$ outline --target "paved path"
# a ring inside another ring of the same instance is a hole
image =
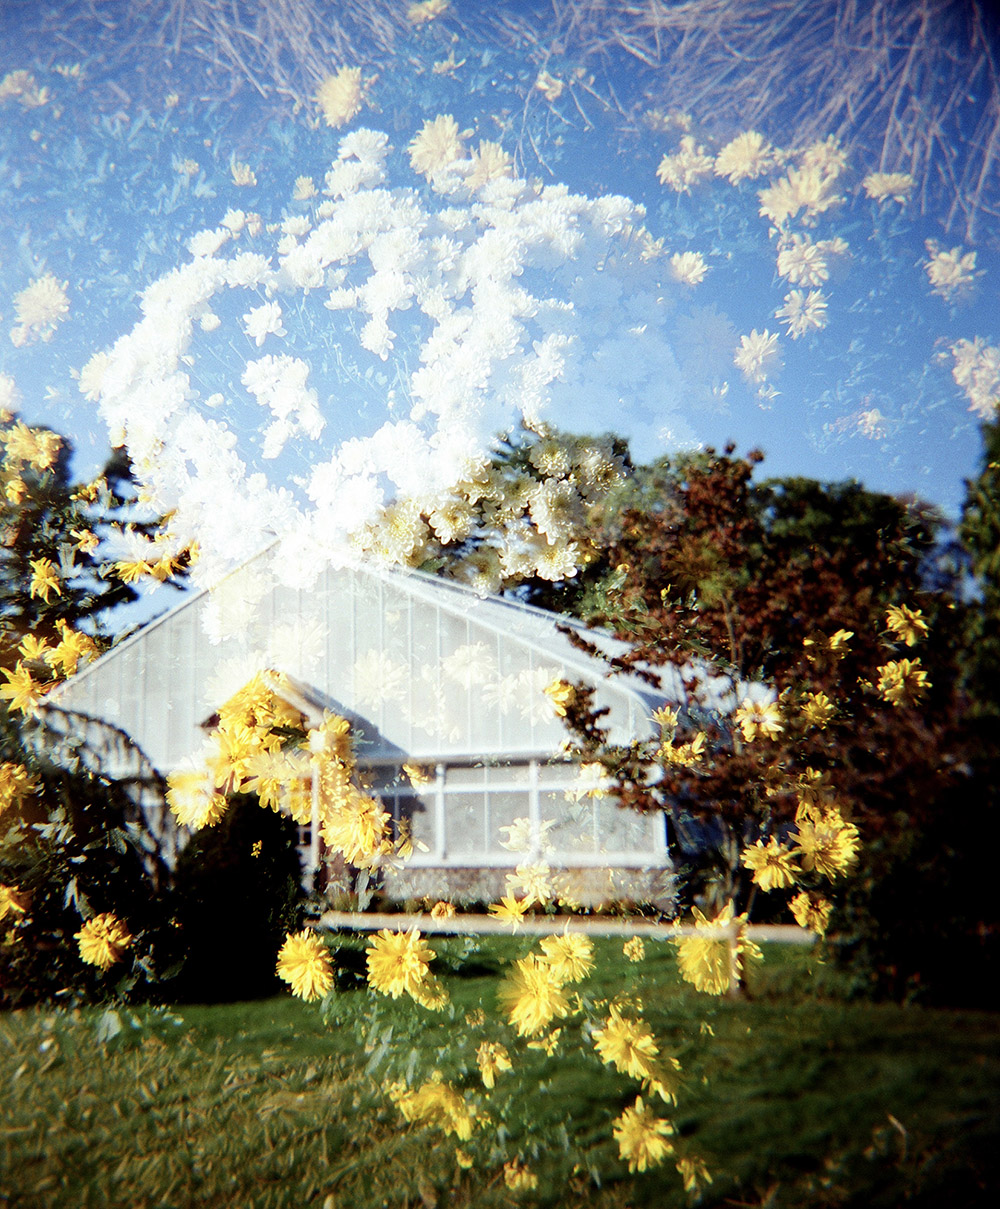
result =
[[[487,915],[457,915],[451,918],[436,919],[429,914],[388,914],[327,911],[319,920],[321,925],[332,930],[377,931],[384,928],[399,930],[415,926],[424,934],[511,934],[511,925]],[[697,930],[692,926],[658,923],[640,918],[626,919],[595,916],[537,916],[524,919],[517,928],[518,933],[530,935],[546,935],[566,931],[584,933],[597,936],[647,936],[653,939],[668,939],[676,934],[691,935]],[[817,939],[813,933],[794,925],[750,925],[747,929],[748,938],[754,941],[810,945]]]

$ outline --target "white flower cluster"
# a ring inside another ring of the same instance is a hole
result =
[[[431,194],[386,185],[388,138],[361,128],[344,137],[325,182],[325,196],[295,204],[310,209],[274,226],[278,246],[271,256],[239,242],[262,234],[260,218],[231,210],[218,228],[194,236],[187,245],[193,258],[149,286],[142,299],[143,319],[107,352],[97,354],[81,371],[81,389],[98,403],[116,444],[126,444],[152,505],[173,513],[176,530],[201,545],[198,579],[208,579],[280,536],[275,568],[286,582],[305,582],[322,562],[352,557],[351,535],[374,523],[389,500],[400,501],[400,551],[406,559],[405,499],[430,497],[454,484],[485,451],[494,433],[524,419],[599,431],[619,425],[624,411],[640,417],[627,435],[654,451],[664,433],[688,436],[673,413],[681,401],[680,377],[663,330],[670,271],[650,250],[641,207],[622,197],[589,198],[514,178],[503,150],[487,144],[429,179]],[[387,420],[358,437],[357,399],[350,392],[365,373],[368,381],[385,360]],[[568,506],[559,490],[545,488],[529,507],[539,532],[546,537],[559,528]],[[267,352],[212,378],[214,364],[238,341]],[[291,438],[297,456],[307,458],[308,473],[292,474]],[[439,508],[443,533],[463,520],[445,516],[454,501]],[[285,338],[311,360],[274,351]],[[553,578],[576,565],[563,559]],[[236,291],[236,305],[216,296]]]
[[[543,433],[528,449],[526,466],[484,461],[473,468],[449,490],[397,502],[383,511],[377,521],[355,534],[355,541],[364,554],[383,562],[416,566],[429,562],[449,562],[450,573],[482,593],[493,592],[533,577],[556,581],[572,577],[589,558],[588,522],[592,509],[624,475],[624,464],[608,438],[563,438]]]
[[[987,422],[993,420],[1000,409],[1000,347],[990,345],[977,336],[972,341],[963,338],[951,345],[949,350],[954,360],[952,375],[958,386],[963,390],[970,402],[970,409]]]

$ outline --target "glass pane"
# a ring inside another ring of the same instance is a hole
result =
[[[449,857],[460,856],[480,856],[486,851],[485,818],[485,798],[483,792],[458,792],[445,795],[446,839],[446,848]]]
[[[579,778],[579,766],[574,764],[549,764],[540,766],[538,775],[539,785],[546,788],[567,787],[576,787]]]
[[[578,802],[567,800],[562,790],[547,790],[539,793],[540,819],[545,840],[556,854],[594,853],[597,849],[594,832],[593,806],[590,799],[585,798]],[[546,822],[553,824],[546,828]]]
[[[653,851],[653,827],[656,820],[637,812],[620,808],[613,802],[603,801],[598,804],[598,815],[602,850],[610,852],[635,852],[650,856]]]
[[[396,795],[394,815],[396,819],[409,823],[411,839],[424,843],[433,852],[436,845],[434,799],[405,794]]]
[[[492,787],[518,786],[527,785],[530,779],[530,766],[526,764],[511,764],[507,765],[492,765],[487,768],[487,783]]]
[[[497,854],[509,853],[514,863],[531,852],[532,838],[530,821],[530,800],[527,792],[499,792],[491,790],[488,795],[488,816],[487,823],[490,852]],[[517,847],[511,848],[506,846],[512,842]]]
[[[481,787],[485,785],[486,777],[486,770],[480,766],[449,766],[446,771],[446,787],[472,787],[470,786]]]

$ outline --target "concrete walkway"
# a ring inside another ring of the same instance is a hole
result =
[[[513,930],[510,924],[486,915],[457,915],[451,918],[435,918],[428,914],[389,914],[328,911],[320,917],[320,925],[331,930],[370,932],[387,928],[396,932],[415,926],[423,934],[510,934]],[[628,919],[594,916],[537,916],[524,919],[515,931],[527,935],[549,935],[568,931],[598,936],[647,937],[651,939],[666,940],[676,935],[693,935],[697,930],[691,925],[662,924],[640,918]],[[810,945],[817,939],[813,933],[794,925],[750,925],[746,930],[748,938],[752,941]],[[720,929],[720,935],[728,935],[728,930]]]

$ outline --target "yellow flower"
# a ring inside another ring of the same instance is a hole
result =
[[[30,662],[43,662],[49,649],[45,638],[39,638],[34,635],[26,635],[19,644],[18,649],[24,659]]]
[[[123,583],[128,584],[136,582],[143,577],[152,575],[152,566],[148,561],[139,559],[119,560],[114,565],[114,572]]]
[[[665,1139],[674,1133],[673,1127],[668,1121],[655,1117],[643,1104],[642,1098],[638,1096],[632,1108],[626,1108],[614,1122],[613,1135],[619,1146],[620,1159],[627,1160],[630,1172],[643,1172],[649,1167],[660,1165],[673,1151],[673,1145]]]
[[[504,1164],[503,1173],[505,1185],[512,1191],[516,1193],[536,1189],[538,1184],[538,1177],[518,1161],[513,1160]]]
[[[362,101],[361,86],[361,68],[350,68],[345,66],[340,68],[337,73],[326,77],[321,83],[315,94],[315,98],[328,127],[339,128],[352,119],[360,110]]]
[[[322,835],[329,847],[342,854],[347,862],[359,868],[373,867],[388,842],[389,816],[375,799],[354,790],[348,796],[347,800],[324,812]]]
[[[676,1164],[676,1170],[683,1180],[685,1192],[695,1196],[699,1193],[701,1184],[709,1184],[713,1182],[705,1163],[700,1159],[694,1156],[679,1158]]]
[[[477,1052],[477,1063],[480,1069],[482,1079],[485,1087],[491,1090],[495,1085],[495,1080],[497,1072],[510,1071],[512,1067],[507,1049],[501,1044],[484,1041],[480,1045]]]
[[[455,917],[456,911],[454,904],[444,901],[437,901],[430,910],[431,917],[435,919],[449,919]]]
[[[758,840],[755,846],[746,850],[741,858],[744,867],[753,871],[753,881],[766,892],[785,888],[794,884],[799,871],[792,851],[782,846],[774,836],[765,844],[763,840]]]
[[[16,807],[27,794],[35,792],[39,787],[39,782],[36,776],[22,765],[14,762],[2,762],[0,766],[0,813],[11,807]]]
[[[666,742],[661,744],[656,755],[666,763],[681,767],[691,767],[700,762],[705,755],[706,747],[706,736],[704,732],[698,732],[692,741],[682,743]]]
[[[532,1036],[544,1030],[553,1019],[565,1016],[569,1010],[569,1004],[563,990],[563,985],[547,961],[533,953],[516,961],[514,970],[506,976],[498,991],[498,999],[507,1012],[510,1022],[521,1036]]]
[[[912,609],[905,605],[893,606],[888,609],[886,622],[888,627],[898,639],[904,641],[907,646],[913,646],[928,633],[928,626],[920,609]]]
[[[630,962],[635,963],[641,962],[645,956],[645,950],[644,943],[641,937],[636,936],[627,941],[623,945],[623,954],[627,957]]]
[[[475,1121],[475,1114],[461,1094],[444,1081],[439,1072],[434,1072],[431,1078],[415,1090],[410,1090],[400,1083],[390,1085],[388,1092],[390,1098],[408,1122],[419,1125],[435,1126],[447,1134],[453,1134],[461,1140],[468,1140],[471,1136]]]
[[[836,712],[836,707],[826,694],[822,692],[808,692],[801,708],[803,717],[807,725],[822,728],[832,719]]]
[[[802,891],[791,899],[789,906],[796,921],[801,927],[814,932],[821,936],[825,935],[832,909],[832,903],[821,896]]]
[[[652,1034],[644,1023],[623,1018],[618,1007],[612,1004],[607,1021],[602,1028],[593,1031],[594,1044],[601,1059],[606,1065],[614,1064],[618,1071],[635,1079],[646,1079],[653,1075],[659,1048]]]
[[[733,905],[731,901],[712,919],[708,919],[696,906],[693,910],[696,928],[696,935],[672,938],[672,943],[677,947],[679,970],[682,977],[702,992],[721,996],[734,986],[742,972],[744,956],[756,959],[760,957],[760,951],[755,944],[746,939],[743,928],[746,921],[746,915],[735,917]]]
[[[179,824],[196,830],[209,826],[214,826],[223,816],[227,807],[227,799],[210,785],[210,774],[206,768],[182,768],[170,773],[167,779],[167,805]]]
[[[545,687],[543,691],[548,696],[557,715],[565,717],[569,706],[575,701],[577,693],[575,687],[564,680],[557,679]]]
[[[818,632],[803,639],[803,644],[806,649],[807,658],[813,663],[822,654],[828,653],[839,659],[847,652],[850,639],[854,636],[854,632],[839,628],[834,634],[828,637]]]
[[[516,930],[523,918],[529,905],[525,900],[519,900],[510,895],[503,897],[499,903],[490,904],[488,908],[488,914],[500,921],[511,925],[512,931]]]
[[[537,1040],[533,1041],[527,1043],[527,1048],[537,1050],[546,1053],[547,1056],[551,1057],[557,1049],[562,1030],[561,1028],[557,1028]]]
[[[797,811],[798,845],[794,852],[801,858],[802,868],[808,872],[813,871],[831,880],[850,869],[856,860],[860,844],[859,832],[855,825],[846,822],[835,806],[824,809],[802,803]]]
[[[930,684],[927,672],[920,667],[920,660],[900,659],[880,667],[877,689],[882,698],[895,707],[915,705],[921,700]]]
[[[550,866],[545,862],[533,865],[524,864],[517,866],[514,873],[505,875],[506,888],[514,895],[521,894],[526,907],[534,903],[544,905],[551,900],[554,894]]]
[[[39,597],[47,604],[49,600],[49,594],[53,593],[57,596],[61,596],[62,592],[56,567],[48,557],[29,561],[32,568],[32,576],[30,584],[30,597]]]
[[[22,478],[16,477],[8,482],[5,487],[4,492],[6,498],[10,503],[19,504],[25,497],[27,493],[27,485]]]
[[[651,718],[660,726],[662,730],[673,730],[678,726],[679,717],[678,713],[674,708],[663,706],[654,711]]]
[[[403,770],[412,786],[417,789],[429,786],[435,782],[435,769],[426,767],[411,762],[407,762],[402,765]]]
[[[6,446],[5,463],[10,470],[18,463],[25,463],[40,472],[47,470],[56,462],[63,440],[55,433],[45,428],[30,428],[20,420],[6,432],[0,434],[0,442]]]
[[[90,636],[71,629],[63,623],[60,626],[60,641],[57,646],[46,653],[46,660],[51,667],[61,671],[63,675],[70,676],[75,673],[80,660],[93,658],[97,649],[93,640]]]
[[[777,702],[767,702],[746,698],[734,714],[734,721],[740,726],[744,739],[749,742],[755,739],[758,733],[774,740],[783,730],[780,707]]]
[[[16,887],[0,884],[0,923],[9,916],[26,914],[28,903],[27,895]]]
[[[374,989],[395,999],[405,993],[419,1001],[421,997],[421,986],[429,976],[429,961],[433,959],[434,952],[423,940],[419,931],[412,927],[408,932],[394,932],[385,928],[369,941],[369,949],[366,956],[368,984]]]
[[[19,660],[14,670],[0,669],[9,682],[0,687],[0,698],[8,700],[8,711],[18,710],[26,717],[33,717],[37,712],[38,705],[48,686],[44,686],[35,681],[28,670],[24,668],[23,663]]]
[[[100,539],[96,534],[89,530],[71,529],[71,535],[76,541],[76,548],[83,554],[89,554],[94,552],[100,544]]]
[[[317,936],[308,928],[294,934],[288,934],[278,954],[276,969],[278,977],[289,984],[294,995],[309,1001],[323,998],[333,985],[334,977],[329,955],[326,948]]]
[[[555,977],[564,983],[578,982],[594,968],[593,951],[593,943],[590,938],[578,933],[559,936],[549,936],[541,940],[541,947]]]
[[[75,934],[81,959],[86,963],[95,965],[104,970],[119,961],[123,952],[132,944],[133,939],[122,922],[111,912],[96,915],[86,922],[79,932]]]

